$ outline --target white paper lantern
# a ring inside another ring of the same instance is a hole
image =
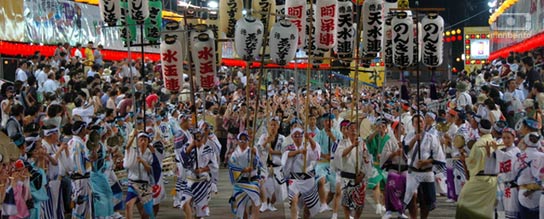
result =
[[[439,15],[436,14],[432,15],[428,15],[423,18],[421,23],[422,27],[422,39],[423,45],[422,52],[423,65],[430,67],[437,67],[441,65],[443,61],[443,41],[444,19]]]
[[[363,22],[362,26],[363,30],[363,51],[368,54],[375,54],[372,56],[376,56],[376,54],[381,52],[382,41],[383,35],[383,0],[365,0],[363,4]]]
[[[193,61],[195,66],[196,78],[196,83],[202,88],[206,90],[212,89],[215,85],[216,73],[216,62],[215,43],[213,37],[213,31],[211,34],[208,32],[204,32],[199,34],[197,38],[193,42],[191,46],[192,56]]]
[[[353,3],[349,0],[342,0],[338,2],[338,7],[337,26],[338,24],[337,33],[337,42],[335,46],[335,50],[340,58],[351,58],[354,50],[355,32],[356,31],[353,27],[354,23],[353,13],[354,9]]]
[[[413,33],[414,26],[412,18],[408,13],[404,12],[398,12],[396,16],[392,20],[393,61],[394,65],[401,67],[406,67],[410,66],[413,62],[414,56],[414,31]]]
[[[234,36],[236,23],[242,16],[243,3],[242,0],[219,0],[219,13],[220,23],[219,28],[220,32],[225,33],[227,38],[233,38]]]
[[[279,15],[284,15],[286,14],[285,7],[285,3],[284,1],[282,2],[277,2],[275,9],[275,13]],[[281,16],[275,16],[275,17],[276,22],[280,22],[278,21],[282,20],[282,17]]]
[[[316,44],[317,48],[324,49],[329,49],[333,48],[336,43],[337,32],[338,24],[337,26],[338,16],[338,4],[337,0],[320,0],[316,2],[316,28],[316,34],[314,35],[316,39]]]
[[[261,21],[251,16],[247,16],[237,21],[236,25],[235,36],[235,48],[238,56],[247,61],[254,60],[258,56],[258,52],[260,51],[262,46],[263,36],[264,27]]]
[[[181,42],[176,34],[165,34],[160,44],[162,72],[164,83],[166,89],[172,92],[176,92],[180,91],[183,87],[184,80],[183,77],[183,58]],[[167,27],[168,30],[168,24]]]
[[[393,52],[392,31],[392,26],[391,22],[393,17],[391,16],[385,18],[384,26],[383,51],[383,57],[386,67],[391,67],[393,64]]]
[[[120,18],[121,16],[121,8],[120,1],[118,0],[100,0],[99,3],[99,7],[102,20],[110,26],[114,26]]]
[[[270,30],[271,28],[275,23],[275,19],[273,16],[269,16],[268,13],[275,13],[276,11],[276,1],[266,0],[253,0],[252,3],[252,8],[254,11],[258,11],[262,13],[256,13],[253,15],[263,23],[264,27],[267,27],[267,30]]]
[[[296,26],[298,30],[298,40],[297,47],[299,48],[303,48],[306,37],[305,31],[306,23],[306,11],[307,9],[306,0],[286,0],[285,7],[286,15],[288,15],[294,17],[294,19],[289,20]]]
[[[294,59],[296,53],[298,37],[297,35],[298,33],[297,27],[292,23],[286,20],[281,20],[272,27],[270,34],[270,41],[269,45],[270,49],[270,56],[273,62],[282,66],[287,64]]]
[[[149,15],[149,0],[129,0],[129,7],[131,12],[130,14],[132,19],[138,22],[143,22]]]

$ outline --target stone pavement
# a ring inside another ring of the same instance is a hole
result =
[[[227,169],[221,169],[220,172],[219,183],[218,187],[219,191],[218,195],[213,196],[210,202],[210,207],[211,215],[206,219],[230,219],[235,217],[230,211],[230,207],[228,200],[232,192],[232,187],[230,183]],[[438,197],[438,208],[431,212],[429,219],[450,219],[455,217],[455,205],[451,203],[446,203],[444,197]],[[161,209],[157,218],[160,219],[177,219],[184,218],[181,209],[176,209],[172,208],[172,195],[168,194],[166,200],[161,205]],[[287,204],[276,203],[276,207],[279,211],[261,213],[260,218],[263,219],[279,219],[288,218],[289,212]],[[372,198],[372,194],[369,190],[367,193],[367,201],[362,218],[369,219],[378,219],[382,217],[375,214],[375,204]],[[325,212],[311,218],[314,219],[329,219],[333,213],[329,212]],[[169,194],[175,186],[173,179],[169,179],[169,184],[165,185]],[[339,211],[339,218],[344,218],[342,211]],[[135,218],[139,218],[138,212],[134,211]]]

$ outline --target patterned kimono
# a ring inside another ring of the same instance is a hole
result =
[[[177,179],[175,188],[176,194],[174,197],[174,206],[180,205],[186,200],[183,200],[184,194],[188,193],[187,185],[186,172],[182,163],[182,154],[183,150],[192,140],[192,136],[187,130],[179,129],[176,133],[174,139],[174,152],[176,161],[177,169]]]
[[[100,143],[100,146],[97,153],[98,155],[98,159],[92,163],[92,170],[90,176],[90,183],[92,191],[93,216],[97,218],[106,217],[111,216],[114,212],[113,197],[113,193],[109,183],[107,175],[105,174],[109,164],[106,159],[107,157],[107,150],[104,144]]]
[[[253,157],[253,162],[250,162],[250,158],[251,148],[247,147],[244,151],[239,147],[237,147],[231,156],[228,162],[229,172],[232,185],[233,183],[234,189],[233,194],[230,199],[232,213],[236,215],[236,218],[243,218],[246,207],[250,206],[250,201],[254,203],[258,208],[261,204],[258,177],[259,168],[261,165],[258,155]],[[250,173],[241,173],[242,169],[249,167],[251,165],[254,170]]]
[[[335,157],[335,159],[341,159],[341,171],[340,175],[343,183],[342,188],[342,205],[352,210],[361,210],[364,208],[365,200],[365,195],[367,183],[368,180],[374,170],[372,157],[368,151],[364,142],[363,141],[359,142],[358,148],[353,148],[347,156],[342,156],[345,150],[348,150],[353,144],[350,139],[344,139],[340,141],[337,151],[339,157]],[[362,182],[356,185],[356,180],[357,174],[364,175]]]
[[[78,136],[73,136],[69,143],[70,155],[72,158],[71,162],[72,194],[72,201],[76,204],[72,210],[72,218],[78,218],[83,219],[88,217],[92,213],[90,212],[91,206],[91,201],[90,172],[89,152],[83,140]]]
[[[528,147],[518,155],[513,167],[514,172],[517,176],[516,182],[519,187],[518,191],[519,209],[519,218],[537,218],[540,210],[540,218],[543,218],[543,198],[541,194],[541,189],[544,170],[544,154],[534,147]]]
[[[263,165],[266,164],[266,166],[264,166],[262,175],[265,179],[264,186],[266,189],[265,198],[271,198],[276,194],[276,200],[281,201],[285,200],[288,197],[284,174],[282,169],[281,162],[281,155],[270,155],[268,148],[271,147],[276,151],[282,151],[282,145],[285,140],[284,136],[278,133],[274,141],[271,145],[264,145],[264,143],[268,137],[268,133],[264,133],[266,134],[261,135],[257,144],[257,148],[259,152],[260,161]]]
[[[499,205],[503,206],[497,206],[497,208],[505,211],[506,218],[513,219],[518,218],[518,188],[515,179],[516,175],[514,173],[513,166],[517,159],[517,156],[522,152],[515,146],[513,145],[493,152],[492,156],[494,156],[499,167],[498,182],[498,192],[497,197]]]
[[[42,216],[46,219],[64,219],[64,209],[63,200],[61,194],[61,176],[65,175],[64,166],[69,165],[69,159],[66,155],[66,153],[62,152],[58,160],[58,164],[56,166],[49,164],[47,173],[48,179],[48,185],[46,189],[50,198],[50,199],[42,204]],[[42,140],[42,145],[50,156],[54,156],[58,149],[56,145],[52,145],[48,144],[45,140]]]
[[[310,212],[310,217],[312,217],[318,213],[321,206],[319,201],[317,183],[315,180],[315,162],[320,158],[320,148],[317,144],[315,150],[312,150],[310,146],[307,147],[306,162],[306,170],[304,170],[304,154],[298,154],[293,157],[288,157],[288,153],[291,151],[303,150],[304,146],[298,146],[294,144],[290,144],[284,148],[282,156],[282,164],[284,172],[288,177],[288,189],[289,201],[291,205],[296,204],[300,206],[306,205]],[[292,198],[295,196],[300,196],[299,203],[292,203]]]
[[[30,211],[30,219],[39,219],[44,218],[40,216],[41,210],[41,204],[49,199],[46,188],[47,182],[47,177],[44,170],[33,165],[30,171],[31,176],[30,177],[30,193],[32,197],[33,204],[33,208],[29,209]]]
[[[387,182],[385,188],[385,206],[388,211],[395,211],[399,212],[403,210],[403,204],[402,204],[405,191],[406,182],[407,166],[407,155],[405,151],[399,156],[392,157],[393,153],[400,149],[398,140],[393,136],[389,141],[387,141],[384,147],[381,155],[380,166],[388,172],[387,178]]]
[[[185,198],[181,200],[188,201],[189,199],[192,203],[192,205],[196,210],[196,217],[205,217],[209,216],[209,208],[208,204],[211,197],[212,178],[211,173],[212,172],[219,168],[214,152],[214,146],[212,141],[208,140],[204,145],[198,147],[187,153],[186,148],[190,145],[186,145],[181,152],[182,164],[187,175],[187,187],[184,193]],[[205,172],[197,175],[194,171],[198,168],[201,168],[206,166],[210,167],[210,172]]]

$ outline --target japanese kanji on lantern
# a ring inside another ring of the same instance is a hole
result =
[[[131,42],[135,40],[136,38],[136,22],[131,18],[129,9],[129,5],[130,3],[126,1],[120,1],[121,11],[120,21],[121,29],[121,39],[125,42]]]
[[[430,13],[423,18],[421,23],[423,32],[422,33],[423,49],[422,47],[423,65],[430,67],[437,67],[441,65],[443,61],[443,40],[444,22],[443,18],[439,15],[435,13]]]
[[[402,67],[407,67],[412,64],[414,56],[414,33],[413,31],[414,27],[412,17],[406,12],[397,12],[396,16],[393,17],[392,22],[392,32],[393,54],[393,62],[395,66]]]
[[[284,15],[286,14],[285,9],[285,0],[276,0],[275,14],[276,13],[278,15]],[[275,16],[276,23],[277,22],[278,22],[283,18],[280,16]]]
[[[227,38],[232,38],[234,37],[236,21],[242,18],[242,13],[243,5],[242,0],[219,0],[219,15],[220,19],[219,32],[225,33]]]
[[[235,40],[235,50],[239,57],[246,61],[255,60],[262,46],[263,37],[264,31],[264,27],[261,21],[250,15],[242,18],[236,23]]]
[[[340,58],[351,58],[353,54],[354,48],[355,30],[353,27],[354,23],[353,18],[353,13],[354,9],[353,4],[350,0],[341,0],[338,2],[337,31],[337,42],[335,46],[335,50]]]
[[[159,40],[160,36],[160,32],[162,24],[162,1],[160,0],[150,0],[149,3],[149,15],[145,20],[145,39],[151,42],[156,42]]]
[[[260,12],[253,15],[263,23],[264,27],[269,27],[267,28],[269,31],[274,24],[276,19],[271,19],[271,16],[268,15],[269,12],[273,14],[276,10],[276,1],[274,0],[253,0],[252,3],[252,9],[255,11]]]
[[[196,83],[202,88],[206,90],[212,89],[215,86],[216,70],[215,43],[213,39],[213,33],[205,32],[200,33],[192,45],[191,52],[192,50],[192,58],[195,66],[196,72]]]
[[[298,39],[298,31],[296,26],[292,23],[286,20],[281,20],[273,26],[270,33],[270,39],[269,43],[270,51],[270,56],[273,62],[282,66],[288,64],[295,56],[297,48],[296,44]]]
[[[338,4],[337,0],[320,0],[316,2],[315,14],[316,16],[316,30],[315,40],[317,48],[324,49],[329,49],[333,48],[336,42],[337,32],[337,28],[338,12],[337,10]]]
[[[383,33],[383,13],[382,15],[383,7],[383,0],[365,0],[363,4],[362,14],[363,18],[362,24],[363,34],[362,38],[363,40],[363,50],[365,53],[375,57],[377,53],[381,52]]]
[[[394,15],[394,13],[389,9],[396,8],[397,8],[397,0],[385,0],[384,5],[384,22],[383,41],[382,46],[383,56],[384,62],[386,67],[390,67],[393,66],[393,58],[392,37],[392,27],[391,22]]]
[[[129,0],[130,8],[130,17],[138,23],[143,23],[145,19],[149,16],[149,0]]]
[[[100,0],[99,3],[100,12],[102,20],[110,26],[115,26],[118,20],[120,19],[121,15],[121,8],[120,1],[118,0]]]
[[[160,44],[161,58],[162,72],[164,83],[166,89],[172,92],[177,92],[181,90],[184,82],[183,77],[183,68],[182,49],[181,44],[176,34],[165,34]],[[175,24],[170,24],[170,28],[174,29]]]
[[[285,9],[286,15],[294,17],[290,21],[297,27],[298,31],[298,42],[297,47],[301,49],[304,45],[306,37],[305,31],[306,23],[306,11],[307,9],[306,0],[286,0],[285,5]]]

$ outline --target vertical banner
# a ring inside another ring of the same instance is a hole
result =
[[[423,31],[422,33],[423,49],[422,53],[423,59],[423,65],[430,67],[437,67],[441,65],[443,61],[443,42],[444,20],[440,15],[436,14],[429,14],[423,18],[421,23]]]
[[[131,17],[128,8],[129,3],[126,1],[122,1],[120,2],[121,8],[121,19],[120,19],[122,27],[121,30],[121,36],[122,40],[126,43],[128,41],[135,41],[136,37],[136,23]]]
[[[139,24],[140,24],[144,23],[145,19],[149,17],[149,0],[128,0],[130,5],[130,14],[131,18]]]
[[[392,20],[392,29],[393,33],[392,37],[393,45],[393,62],[395,66],[402,67],[406,67],[410,66],[413,62],[414,56],[414,27],[412,17],[406,12],[398,12],[396,16]]]
[[[183,79],[183,58],[181,42],[177,34],[171,34],[167,33],[164,36],[160,46],[161,56],[162,72],[164,83],[166,89],[172,92],[179,92],[183,87],[184,80]],[[166,29],[174,31],[179,29],[179,24],[176,22],[171,22],[166,25]]]
[[[303,48],[306,37],[306,33],[305,29],[306,25],[307,8],[306,4],[306,0],[286,0],[285,7],[286,15],[294,17],[294,18],[290,20],[297,27],[298,31],[298,45],[297,43],[298,48]]]
[[[316,8],[315,12],[316,16],[316,29],[318,34],[315,35],[317,48],[322,49],[329,49],[333,48],[337,40],[337,36],[338,4],[337,0],[321,0],[316,2]]]
[[[308,45],[311,45],[311,55],[314,57],[311,64],[315,67],[319,67],[319,65],[323,63],[323,58],[328,50],[329,49],[317,48],[318,35],[316,31],[316,8],[317,10],[316,4],[312,4],[311,10],[309,3],[307,7],[306,26],[305,30],[306,36],[304,47],[305,52],[309,55],[310,50]],[[311,37],[311,43],[310,40],[310,35]]]
[[[99,3],[100,14],[103,21],[110,26],[115,26],[118,20],[120,19],[121,15],[121,8],[120,1],[118,0],[100,0]]]
[[[274,24],[275,22],[274,16],[268,16],[268,11],[272,14],[276,12],[276,1],[274,0],[253,0],[252,3],[252,7],[253,11],[257,11],[253,15],[263,23],[264,27],[267,27],[267,29],[270,33],[270,30]]]
[[[363,4],[363,22],[362,26],[363,32],[363,52],[372,57],[376,57],[377,53],[381,52],[382,41],[383,35],[383,17],[382,13],[383,7],[383,0],[365,0]]]
[[[250,16],[246,16],[238,21],[236,24],[235,39],[235,46],[236,52],[243,60],[248,61],[255,60],[262,46],[264,27],[260,20],[258,20],[254,17]]]
[[[352,58],[353,53],[354,49],[355,33],[355,29],[353,27],[354,23],[353,19],[353,14],[354,10],[353,3],[349,0],[340,0],[338,3],[338,15],[337,26],[338,24],[337,33],[337,43],[334,50],[338,53],[338,57],[343,58]]]
[[[393,58],[392,37],[392,27],[391,22],[394,15],[394,14],[390,9],[399,7],[397,5],[397,0],[385,0],[384,5],[384,10],[383,14],[384,18],[383,44],[383,59],[386,67],[392,67],[393,65]]]
[[[148,18],[145,19],[145,24],[144,28],[145,32],[145,39],[149,41],[150,42],[155,42],[159,41],[162,22],[162,1],[160,0],[153,0],[149,1],[149,14]]]
[[[213,88],[215,84],[216,72],[217,71],[215,54],[215,43],[213,38],[213,34],[209,32],[203,32],[198,35],[192,45],[192,58],[195,65],[196,75],[197,81],[197,85],[206,90],[209,90]]]
[[[235,28],[236,22],[242,17],[242,13],[243,5],[242,0],[219,0],[219,17],[221,18],[219,28],[220,32],[225,33],[227,38],[234,38]]]
[[[216,11],[214,14],[210,13],[208,18],[206,21],[209,31],[210,29],[213,33],[213,38],[215,39],[219,39],[223,37],[220,37],[219,27],[220,23],[218,14]],[[222,54],[222,46],[219,45],[223,42],[221,42],[215,41],[216,65],[220,65],[222,57],[220,54]]]
[[[298,30],[296,26],[292,23],[287,20],[281,20],[272,27],[270,34],[269,49],[270,47],[270,56],[273,62],[279,65],[283,66],[287,64],[294,59],[296,53],[297,47],[297,38]]]

